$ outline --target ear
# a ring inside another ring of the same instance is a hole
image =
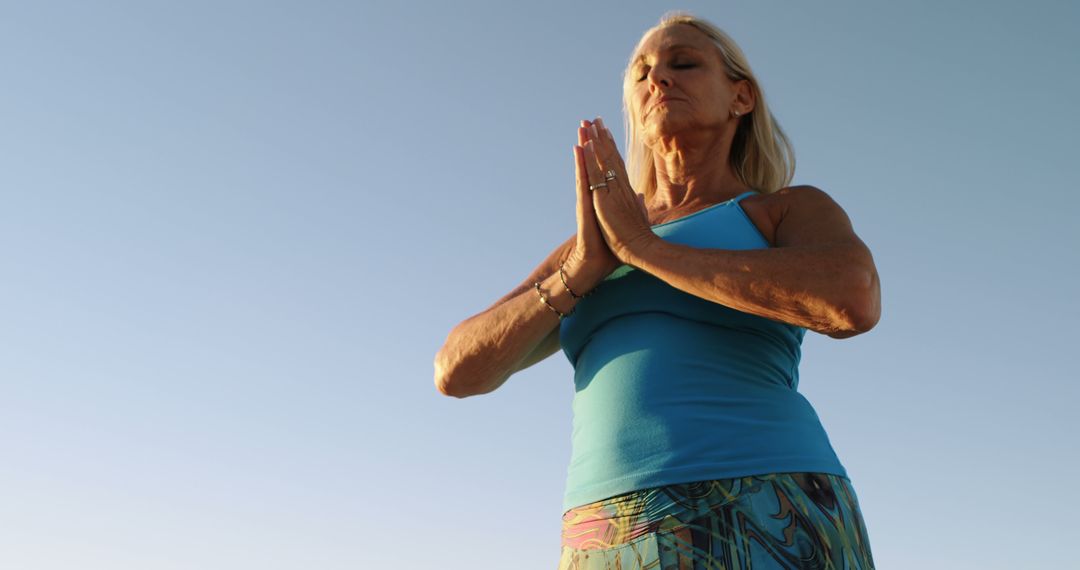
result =
[[[733,108],[739,111],[741,117],[751,113],[757,104],[751,82],[747,79],[743,79],[736,82],[733,87],[734,91],[734,97]]]

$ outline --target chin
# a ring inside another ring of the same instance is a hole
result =
[[[643,140],[650,141],[675,136],[681,132],[698,128],[699,126],[683,117],[668,115],[657,117],[650,117],[643,126],[642,131]]]

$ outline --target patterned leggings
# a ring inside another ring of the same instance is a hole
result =
[[[563,516],[560,570],[747,570],[804,569],[869,570],[874,568],[867,532],[852,485],[846,477],[822,473],[779,473],[668,485],[623,494],[569,510]]]

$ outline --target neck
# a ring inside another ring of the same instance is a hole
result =
[[[660,211],[703,204],[713,204],[729,200],[748,190],[748,186],[738,180],[727,161],[716,158],[729,156],[731,141],[729,137],[716,137],[706,141],[689,141],[682,137],[674,138],[657,140],[653,147],[653,159],[657,172],[657,189],[649,204],[649,209]]]

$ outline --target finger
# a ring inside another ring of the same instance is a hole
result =
[[[573,153],[575,160],[575,176],[578,188],[580,188],[587,185],[586,173],[584,172],[582,160],[582,148],[578,145],[573,146]]]
[[[601,117],[597,117],[595,121],[591,124],[597,128],[598,137],[607,139],[614,142],[614,139],[612,134],[603,121]]]
[[[609,130],[606,126],[601,117],[597,117],[594,123],[601,135],[606,135],[607,138],[613,138]]]
[[[618,150],[613,138],[609,131],[604,126],[601,119],[597,118],[590,129],[591,139],[596,141],[596,145],[595,150],[602,163],[606,164],[612,162],[613,154],[618,156]]]
[[[615,174],[621,181],[626,182],[628,181],[625,165],[615,143],[614,139],[609,130],[605,128],[599,118],[595,124],[599,125],[597,145],[597,153],[601,164],[601,168],[605,173],[609,170],[613,170]]]
[[[606,190],[610,192],[615,189],[621,190],[629,187],[626,181],[625,175],[620,175],[620,170],[610,168],[609,164],[616,162],[622,163],[616,152],[615,161],[612,161],[601,154],[598,150],[603,144],[596,140],[591,140],[586,148],[591,150],[593,154],[586,157],[592,159],[587,161],[587,165],[591,162],[595,167],[595,172],[590,170],[590,179],[594,185],[597,181],[602,181],[607,185]],[[609,172],[614,172],[614,177],[608,175]]]
[[[596,118],[596,122],[592,124],[596,131],[596,151],[603,168],[607,169],[613,166],[617,162],[622,162],[622,158],[615,143],[615,139],[602,120]],[[615,173],[619,174],[617,168]]]
[[[580,244],[586,235],[587,228],[596,223],[592,192],[588,188],[588,179],[585,165],[585,161],[582,147],[574,145],[576,187],[576,211],[578,240]]]
[[[590,185],[609,183],[605,182],[603,174],[598,162],[595,150],[596,140],[589,140],[583,146],[584,164]],[[610,185],[602,189],[610,192]],[[594,192],[601,189],[602,188],[597,188]]]
[[[586,155],[585,147],[581,146],[575,146],[575,172],[577,183],[577,192],[582,208],[581,213],[586,221],[590,221],[595,220],[595,211],[593,205],[593,192],[589,187],[592,180],[598,180],[602,181],[603,177],[597,178],[600,175],[595,173],[590,178],[588,165],[590,160]],[[603,189],[598,189],[595,191],[600,191]]]
[[[583,202],[586,198],[591,201],[591,197],[588,189],[589,181],[585,164],[585,160],[583,150],[581,146],[575,145],[574,150],[576,186],[577,186],[579,202]]]

